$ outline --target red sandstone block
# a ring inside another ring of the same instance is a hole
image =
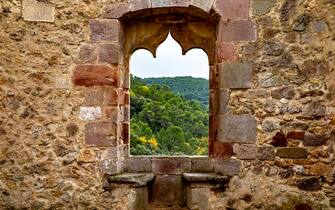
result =
[[[116,42],[120,42],[121,39],[122,41],[122,29],[121,24],[119,20],[113,19],[95,19],[89,21],[90,28],[91,32],[91,41],[96,42],[103,41]]]
[[[77,65],[73,73],[72,80],[73,84],[79,86],[115,86],[115,88],[118,84],[118,78],[119,74],[117,69],[113,69],[110,67],[103,65]]]
[[[118,131],[117,124],[109,122],[100,122],[96,123],[90,123],[85,126],[85,143],[90,146],[103,147],[113,146],[117,146],[117,133]]]
[[[229,159],[232,155],[233,153],[233,149],[232,144],[228,143],[222,143],[218,141],[210,141],[209,144],[209,156],[215,158],[225,159]]]
[[[255,41],[256,39],[256,30],[255,26],[252,21],[248,20],[238,20],[240,21],[220,22],[219,25],[219,39],[221,42],[240,41]]]
[[[118,19],[118,18],[122,17],[122,16],[130,11],[129,4],[128,4],[124,2],[116,2],[106,7],[105,13],[103,17],[106,18]]]
[[[249,15],[249,0],[217,0],[215,6],[215,8],[219,14],[221,14],[222,19],[230,19],[235,20],[244,19],[248,19]]]
[[[127,122],[123,123],[123,131],[122,136],[123,144],[127,144],[129,143],[130,135],[129,130],[130,132],[130,127],[129,123],[125,123]]]
[[[112,106],[110,107],[106,107],[105,110],[105,114],[107,119],[114,123],[119,123],[122,119],[123,118],[122,113],[123,115],[122,111],[119,106]]]
[[[218,53],[217,51],[218,57],[218,61],[219,63],[223,61],[229,62],[236,61],[238,58],[235,51],[235,46],[234,44],[224,43],[219,43],[218,46]]]
[[[98,52],[99,62],[103,63],[103,62],[111,64],[122,64],[122,59],[121,50],[119,45],[114,43],[115,44],[102,44],[98,46]]]

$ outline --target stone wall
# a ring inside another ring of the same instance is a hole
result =
[[[94,1],[88,0],[68,1],[44,0],[0,1],[0,168],[0,209],[137,209],[134,205],[139,193],[135,188],[120,186],[111,188],[106,181],[107,176],[123,173],[155,173],[156,177],[154,192],[164,197],[164,187],[176,186],[176,192],[183,183],[182,174],[187,172],[215,173],[229,177],[228,186],[218,188],[205,185],[192,185],[186,189],[187,199],[181,196],[181,204],[196,209],[335,209],[335,174],[334,153],[335,145],[335,0],[136,0],[123,1],[105,0]],[[205,50],[210,59],[210,157],[194,158],[183,158],[129,157],[129,57],[135,48],[143,47],[154,53],[170,29],[172,34],[181,45],[184,53],[193,47],[199,47]],[[182,24],[170,24],[182,19]]]

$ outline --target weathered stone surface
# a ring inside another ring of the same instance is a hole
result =
[[[153,158],[152,161],[152,169],[153,173],[158,174],[179,174],[192,171],[191,170],[191,160],[188,158],[172,158],[174,159],[168,158]]]
[[[130,0],[129,3],[131,11],[136,11],[146,9],[150,9],[151,7],[151,1],[149,0]]]
[[[224,19],[232,19],[230,20],[239,19],[237,20],[244,19],[248,19],[249,15],[249,0],[217,0],[215,4],[215,9],[221,14],[221,18]]]
[[[224,41],[222,42],[241,41],[255,41],[257,37],[256,34],[256,29],[254,23],[249,20],[238,20],[240,21],[221,22],[219,25],[219,40]]]
[[[322,185],[321,180],[320,182],[319,178],[314,177],[310,177],[308,178],[304,178],[297,181],[297,185],[300,190],[312,191],[321,189]]]
[[[299,113],[302,111],[302,105],[299,103],[295,101],[291,101],[286,104],[281,104],[280,107],[280,113],[283,114],[288,113],[292,114]]]
[[[270,131],[279,130],[281,127],[278,120],[267,118],[262,122],[262,129],[265,131]]]
[[[219,84],[220,88],[230,88],[234,89],[245,88],[251,88],[252,86],[252,73],[253,73],[251,64],[247,63],[233,62],[235,63],[223,63],[219,65]]]
[[[327,74],[329,71],[329,63],[324,60],[314,60],[310,59],[310,60],[303,61],[305,62],[300,66],[300,71],[307,76],[317,77],[320,76]]]
[[[238,58],[235,51],[236,51],[235,46],[234,44],[226,43],[219,43],[218,50],[218,62],[224,61],[229,62],[236,61]]]
[[[326,142],[329,138],[330,137],[326,135],[316,134],[306,133],[304,136],[303,140],[303,144],[306,146],[319,146],[325,144]]]
[[[326,22],[323,20],[318,20],[314,22],[314,31],[317,33],[321,33],[327,30],[328,27]]]
[[[152,168],[152,166],[151,159],[147,157],[131,157],[125,159],[123,165],[124,163],[124,172],[129,173],[138,173],[147,172],[151,172]]]
[[[102,44],[98,46],[98,52],[99,62],[103,62],[113,64],[122,64],[122,57],[120,49],[120,46],[117,44]]]
[[[252,0],[252,8],[253,14],[259,16],[267,14],[274,6],[276,2],[276,0]]]
[[[257,137],[256,128],[256,121],[253,116],[247,115],[219,115],[218,120],[218,135],[217,137],[219,141],[224,142],[249,143],[255,143]]]
[[[168,7],[170,6],[170,1],[168,0],[151,0],[152,9],[153,8]]]
[[[220,174],[230,176],[239,175],[240,172],[241,162],[237,160],[231,159],[229,160],[215,160],[214,169],[215,172]]]
[[[117,128],[116,124],[111,123],[107,122],[100,122],[96,123],[90,123],[85,126],[85,143],[90,146],[104,147],[107,146],[117,146]]]
[[[308,25],[310,21],[310,16],[306,14],[302,14],[304,15],[300,15],[296,20],[294,20],[293,26],[293,30],[296,31],[300,32],[305,31],[305,30]]]
[[[286,127],[286,129],[293,130],[307,130],[309,128],[309,124],[305,122],[301,121],[298,121],[294,120],[296,121],[286,122],[282,123],[282,126]]]
[[[93,150],[89,149],[82,149],[79,154],[78,161],[80,163],[92,163],[97,161],[96,153]]]
[[[110,175],[107,179],[109,183],[120,183],[129,184],[133,185],[137,187],[142,186],[146,186],[148,182],[152,181],[155,177],[155,175],[151,173],[131,173],[133,174],[126,173],[122,173],[124,174],[120,174],[111,176]]]
[[[190,188],[190,186],[187,190],[187,207],[190,209],[197,209],[195,208],[204,209],[208,209],[210,204],[210,189],[206,188]]]
[[[235,153],[237,158],[243,160],[252,160],[257,158],[257,146],[252,144],[244,144],[246,145],[235,144],[233,148],[233,152]]]
[[[91,121],[99,119],[102,117],[102,112],[100,107],[80,107],[79,116],[80,119],[86,121]]]
[[[308,152],[305,148],[293,147],[289,147],[285,148],[278,148],[277,151],[277,156],[284,158],[298,159],[301,158],[307,158],[308,154]]]
[[[115,3],[110,5],[106,7],[105,13],[103,17],[106,18],[110,18],[117,19],[121,17],[125,14],[129,12],[130,11],[129,4],[128,4],[124,2],[115,2]]]
[[[183,173],[182,178],[188,182],[202,183],[200,182],[207,183],[217,183],[226,184],[229,182],[229,178],[227,176],[223,176],[213,173]]]
[[[25,21],[33,21],[50,22],[54,22],[55,10],[55,8],[49,4],[41,1],[33,0],[23,0],[22,3],[22,15]]]
[[[275,150],[274,152],[274,147],[268,146],[266,147],[258,147],[257,152],[258,153],[257,156],[259,160],[274,160],[276,155]]]
[[[157,205],[171,206],[176,205],[181,205],[181,206],[185,205],[186,199],[186,195],[185,197],[186,192],[182,182],[182,176],[180,175],[158,175],[155,179],[153,187],[153,192],[151,202]]]
[[[218,113],[220,114],[224,114],[228,113],[228,106],[230,98],[230,91],[227,89],[220,89],[219,92],[219,99],[218,103],[219,101],[218,109],[219,107]]]
[[[316,101],[311,102],[311,103],[304,107],[303,112],[304,116],[311,117],[324,117],[326,114],[326,110],[327,110],[326,106],[323,103]]]
[[[102,174],[114,175],[122,172],[122,162],[118,158],[115,158],[111,159],[107,159],[100,161],[99,166],[100,170]]]
[[[117,86],[118,84],[118,78],[119,74],[117,69],[113,69],[110,67],[102,65],[77,65],[73,73],[72,80],[73,84],[79,86],[105,86],[103,85]]]
[[[265,42],[264,47],[264,52],[266,55],[273,56],[279,56],[283,54],[284,52],[283,46],[281,44],[273,42]]]
[[[71,80],[69,76],[70,75],[62,74],[57,74],[56,76],[55,74],[54,80],[54,84],[55,88],[60,89],[69,89],[71,86]]]
[[[108,41],[109,42],[115,42],[119,43],[122,37],[121,38],[122,33],[121,28],[121,24],[119,20],[113,19],[94,19],[89,22],[91,33],[91,41],[96,42]]]
[[[209,143],[209,153],[210,157],[216,158],[227,159],[231,157],[233,152],[233,149],[232,144],[228,143],[224,143],[217,141],[212,141],[210,142]]]
[[[201,9],[206,12],[209,12],[211,9],[213,5],[214,1],[215,0],[191,0],[191,4],[190,5],[197,7]]]
[[[273,90],[271,94],[273,98],[278,99],[283,99],[281,98],[290,99],[294,98],[296,93],[295,92],[295,88],[292,86],[283,86],[285,87],[281,87]]]
[[[170,3],[171,7],[188,7],[190,5],[191,1],[192,0],[170,0]]]
[[[191,171],[194,172],[213,172],[214,170],[214,160],[210,158],[191,158],[192,165],[191,166]]]
[[[97,54],[96,47],[92,45],[84,45],[80,47],[77,60],[77,63],[94,63],[97,59]]]

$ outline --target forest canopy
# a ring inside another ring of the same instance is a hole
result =
[[[203,101],[208,95],[208,81],[202,78],[206,83],[197,82],[199,78],[185,77],[176,79],[184,83],[179,82],[175,87],[172,78],[158,78],[155,83],[152,79],[142,79],[131,75],[131,88],[130,92],[131,100],[131,148],[130,150],[132,155],[163,155],[167,156],[174,155],[208,155],[208,105]],[[189,96],[193,94],[195,96],[200,93],[196,91],[202,89],[204,84],[207,85],[207,92],[202,91],[202,95],[195,97],[189,97],[182,95],[178,91],[186,93]],[[174,86],[175,91],[170,87]],[[196,87],[197,85],[202,87]]]

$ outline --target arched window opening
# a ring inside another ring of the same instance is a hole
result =
[[[131,155],[174,156],[208,156],[208,117],[209,109],[208,105],[209,89],[209,63],[207,54],[201,49],[193,49],[189,51],[183,56],[181,47],[169,33],[165,41],[157,48],[155,59],[149,51],[140,48],[131,55],[130,63],[131,83],[130,88],[131,104],[130,149]]]

